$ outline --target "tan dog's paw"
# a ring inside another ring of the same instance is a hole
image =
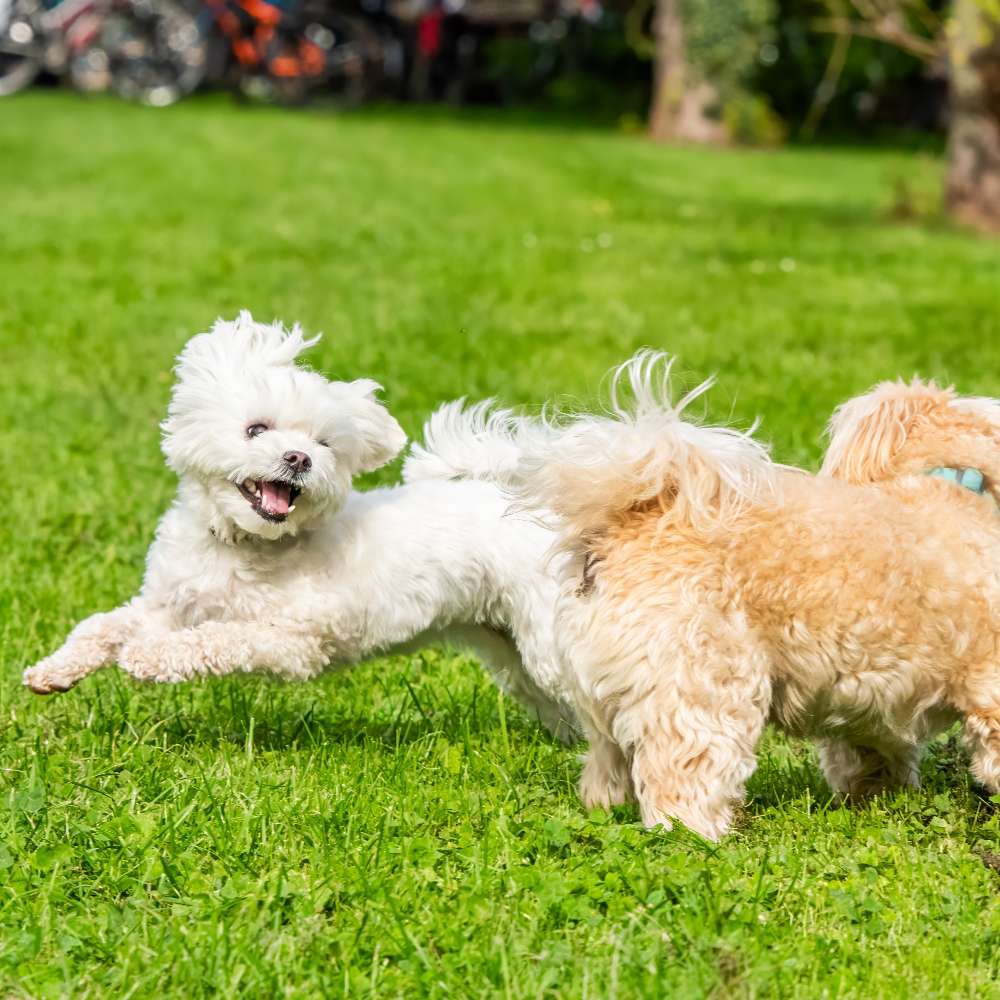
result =
[[[607,810],[633,800],[634,796],[631,779],[627,769],[617,765],[617,761],[591,753],[585,760],[583,771],[579,780],[578,791],[584,807],[589,810],[598,808]]]
[[[76,681],[65,672],[44,659],[32,667],[25,670],[23,674],[23,682],[34,694],[45,695],[64,692],[73,687]]]

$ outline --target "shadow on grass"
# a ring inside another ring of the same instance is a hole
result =
[[[234,747],[257,753],[337,752],[367,747],[387,758],[419,743],[441,739],[456,746],[533,757],[532,749],[543,751],[541,760],[562,761],[556,766],[574,771],[582,745],[564,747],[510,700],[501,702],[495,689],[482,677],[441,678],[422,675],[415,669],[378,673],[378,666],[368,674],[325,678],[309,684],[291,685],[264,679],[233,677],[177,686],[143,686],[113,672],[87,681],[71,694],[46,701],[38,719],[21,718],[18,724],[33,729],[40,725],[79,740],[80,753],[113,756],[125,745],[155,747],[183,752],[184,748]],[[761,747],[760,764],[750,782],[738,829],[746,829],[772,811],[805,816],[845,809],[860,816],[869,813],[948,817],[964,803],[963,813],[971,812],[970,833],[996,816],[997,806],[970,778],[966,755],[956,731],[935,740],[922,765],[923,787],[861,802],[842,803],[825,783],[810,743],[769,731]],[[635,823],[639,817],[634,805],[615,810],[616,822]]]
[[[90,739],[153,743],[167,746],[232,744],[262,752],[350,747],[373,743],[388,749],[413,745],[436,735],[456,744],[473,742],[477,745],[506,739],[524,743],[541,743],[557,748],[565,746],[508,698],[501,713],[496,690],[480,679],[458,691],[437,679],[414,683],[404,675],[378,678],[373,690],[354,679],[346,682],[340,697],[330,695],[327,678],[305,684],[287,684],[268,678],[237,677],[205,680],[177,686],[141,685],[122,675],[110,673],[89,680],[70,693],[47,701],[46,723],[56,730],[79,729],[79,715],[87,717],[86,731]]]

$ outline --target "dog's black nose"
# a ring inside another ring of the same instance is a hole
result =
[[[304,473],[309,471],[312,465],[311,458],[305,453],[298,451],[289,451],[283,454],[283,461],[297,473]]]

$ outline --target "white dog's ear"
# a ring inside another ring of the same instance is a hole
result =
[[[936,411],[948,406],[955,398],[953,390],[940,388],[934,383],[914,378],[909,384],[900,381],[881,383],[869,392],[843,404],[835,410],[827,429],[830,441],[820,473],[855,483],[873,483],[904,471],[897,467],[899,457],[918,424]]]
[[[407,438],[400,425],[375,396],[383,388],[377,383],[368,379],[361,379],[348,383],[332,383],[331,388],[338,397],[338,402],[347,410],[352,426],[352,439],[356,450],[354,454],[354,472],[369,472],[381,467],[396,457],[406,444]]]

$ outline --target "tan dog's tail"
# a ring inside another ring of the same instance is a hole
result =
[[[1000,401],[983,397],[960,397],[952,388],[915,378],[910,381],[882,382],[865,394],[843,403],[834,413],[828,425],[829,444],[820,473],[855,483],[872,483],[923,472],[942,466],[976,467],[987,475],[995,490],[1000,470]]]
[[[751,431],[699,425],[683,417],[685,409],[713,385],[709,379],[674,402],[670,390],[671,358],[660,352],[643,351],[615,370],[607,414],[577,416],[566,421],[539,421],[521,427],[520,440],[524,457],[520,465],[518,488],[523,508],[553,512],[565,544],[588,543],[635,507],[653,502],[673,511],[678,519],[695,524],[722,523],[748,504],[772,498],[776,491],[776,470],[766,446],[754,439]]]
[[[910,383],[887,381],[880,383],[867,393],[849,400],[836,408],[827,427],[829,442],[820,473],[855,483],[870,483],[890,478],[905,471],[894,466],[899,454],[919,423],[926,422],[931,415],[948,407],[956,398],[953,390],[914,378]]]

